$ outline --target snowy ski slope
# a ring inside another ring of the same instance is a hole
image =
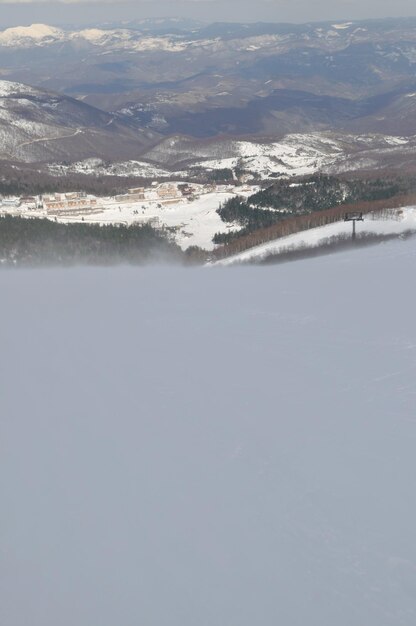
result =
[[[1,554],[4,573],[0,596],[3,623],[8,626],[134,626],[223,626],[413,626],[416,622],[416,507],[413,488],[416,469],[416,292],[415,288],[416,244],[413,239],[281,266],[196,269],[165,268],[0,271],[1,306],[0,485],[2,504]]]

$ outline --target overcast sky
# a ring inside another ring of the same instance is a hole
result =
[[[416,15],[416,0],[397,0],[393,3],[389,0],[266,0],[255,2],[251,0],[172,0],[136,0],[132,3],[121,0],[67,0],[63,2],[59,0],[49,1],[18,0],[12,3],[0,0],[0,26],[6,26],[36,22],[63,23],[81,23],[114,20],[136,19],[146,17],[177,16],[200,19],[206,21],[226,20],[231,21],[289,21],[296,22],[341,19],[376,18],[391,16],[405,16]]]

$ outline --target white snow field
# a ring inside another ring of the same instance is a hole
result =
[[[167,267],[13,271],[0,271],[1,307],[0,481],[2,516],[0,539],[2,582],[0,589],[1,623],[7,626],[413,626],[416,622],[416,501],[414,496],[416,468],[416,292],[415,288],[416,242],[412,239],[280,266],[184,269]]]
[[[141,218],[146,219],[156,218],[159,224],[173,230],[173,237],[182,250],[195,245],[211,251],[215,246],[212,240],[216,232],[227,232],[240,229],[238,225],[234,225],[223,222],[217,212],[220,205],[236,195],[233,189],[219,192],[206,193],[191,202],[184,199],[180,199],[172,205],[162,205],[156,200],[145,202],[140,201],[133,203],[120,205],[113,200],[101,202],[102,209],[101,213],[85,216],[84,221],[88,223],[111,224],[123,223],[128,225],[139,222]],[[75,219],[67,217],[58,220],[68,223],[82,220],[78,215]],[[241,191],[238,195],[247,196],[254,192],[257,188],[248,188],[248,191]]]

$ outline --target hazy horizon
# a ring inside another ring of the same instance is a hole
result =
[[[290,22],[295,23],[346,20],[395,18],[416,16],[416,4],[407,0],[400,0],[395,3],[393,11],[391,4],[385,1],[368,0],[364,3],[353,0],[331,3],[326,0],[311,3],[306,0],[299,0],[290,3],[285,0],[265,1],[253,4],[245,0],[241,2],[230,0],[224,2],[200,0],[152,2],[145,0],[138,2],[110,2],[89,0],[62,2],[33,2],[26,0],[11,3],[0,0],[0,28],[42,22],[59,25],[72,24],[88,24],[127,21],[151,18],[170,18],[174,17],[197,20],[205,22],[226,21],[233,22]]]

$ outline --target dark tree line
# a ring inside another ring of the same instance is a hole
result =
[[[130,226],[118,225],[63,224],[44,219],[27,219],[18,217],[6,216],[0,218],[0,262],[3,266],[18,265],[66,265],[81,264],[104,265],[123,263],[134,264],[156,261],[182,262],[183,254],[178,246],[161,233],[147,225],[134,225]]]
[[[0,166],[0,195],[7,196],[39,195],[56,192],[60,193],[74,191],[82,191],[99,196],[109,196],[124,193],[127,188],[141,185],[144,179],[112,176],[91,176],[80,174],[69,173],[62,176],[53,176],[45,172],[35,171],[31,169],[19,169],[11,172],[7,166]]]

